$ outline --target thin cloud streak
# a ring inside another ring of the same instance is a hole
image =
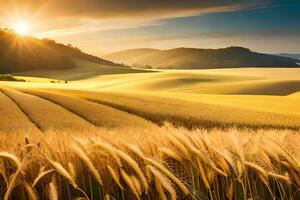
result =
[[[0,1],[0,19],[3,19],[1,24],[12,29],[12,24],[25,20],[34,25],[32,32],[41,37],[48,33],[52,36],[75,34],[98,31],[107,29],[126,28],[145,26],[155,23],[162,19],[192,16],[208,13],[217,12],[226,12],[230,11],[262,7],[268,5],[267,0],[205,0],[201,1],[197,0],[163,0],[165,1],[157,0],[125,0],[64,0],[8,0],[4,1]]]
[[[79,17],[99,19],[108,18],[125,18],[136,17],[152,19],[156,19],[178,17],[201,14],[199,13],[218,12],[246,9],[247,8],[258,7],[266,5],[268,1],[266,0],[205,0],[201,1],[197,0],[163,0],[165,1],[157,0],[125,0],[79,0],[47,0],[43,1],[39,0],[8,0],[4,1],[0,1],[0,9],[1,13],[18,10],[24,15],[31,15],[34,13],[40,16],[47,15],[52,17],[73,18]]]

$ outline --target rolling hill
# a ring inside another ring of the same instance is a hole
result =
[[[291,58],[298,59],[300,63],[300,54],[294,54],[282,53],[277,55],[280,56]]]
[[[231,69],[185,70],[159,70],[155,73],[141,73],[109,74],[97,76],[83,80],[71,81],[67,84],[63,83],[54,84],[47,80],[43,82],[0,82],[0,87],[5,94],[5,88],[11,88],[44,99],[60,106],[96,124],[104,122],[114,127],[119,124],[127,124],[128,117],[119,115],[120,111],[141,118],[158,125],[168,122],[174,125],[188,128],[195,127],[224,127],[228,126],[266,128],[278,128],[299,129],[300,125],[299,87],[300,68],[236,68]],[[26,99],[19,95],[15,101]],[[46,119],[40,122],[40,126],[47,122]],[[145,124],[142,120],[138,120],[140,125]],[[45,107],[38,110],[47,110],[45,103]],[[23,110],[30,106],[24,105]],[[17,77],[26,80],[26,77]],[[19,102],[20,106],[25,102]],[[137,120],[133,120],[133,126]],[[33,102],[33,96],[30,101]]]
[[[111,54],[103,57],[106,59],[136,67],[166,69],[202,69],[225,68],[255,67],[298,67],[298,60],[296,59],[259,53],[251,51],[250,49],[239,47],[229,47],[222,49],[203,49],[183,48],[179,48],[168,50],[144,49],[137,49],[127,50]]]
[[[0,73],[16,73],[29,71],[36,70],[62,70],[73,69],[77,67],[78,60],[107,66],[116,67],[120,67],[125,68],[125,66],[90,55],[83,52],[79,49],[70,45],[65,45],[57,43],[53,40],[47,39],[39,39],[29,36],[19,36],[13,31],[6,29],[0,29]]]

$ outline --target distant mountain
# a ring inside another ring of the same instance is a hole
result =
[[[183,48],[179,48],[168,50],[146,49],[135,49],[123,51],[104,56],[104,58],[115,62],[122,63],[136,67],[148,68],[171,69],[200,69],[223,68],[255,67],[298,67],[296,59],[259,53],[251,51],[250,49],[239,47],[230,47],[222,49],[205,49]]]
[[[118,64],[87,54],[76,48],[69,45],[68,46],[61,44],[49,39],[44,39],[40,40],[36,38],[27,36],[20,36],[10,30],[6,29],[0,29],[0,73],[11,73],[27,71],[34,70],[54,70],[71,69],[77,66],[75,60],[81,60],[104,65],[119,67],[125,67],[122,65]]]
[[[300,60],[300,54],[294,54],[282,53],[281,54],[277,54],[278,56],[289,57],[287,58],[292,58]]]

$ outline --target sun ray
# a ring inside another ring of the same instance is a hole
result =
[[[28,24],[24,23],[18,23],[14,25],[14,30],[15,30],[17,34],[22,35],[27,35],[29,32],[29,28]]]

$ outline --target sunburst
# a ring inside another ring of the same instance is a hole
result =
[[[22,35],[27,35],[29,32],[29,25],[27,23],[21,22],[23,23],[18,23],[14,25],[14,30],[15,30],[17,34]]]

